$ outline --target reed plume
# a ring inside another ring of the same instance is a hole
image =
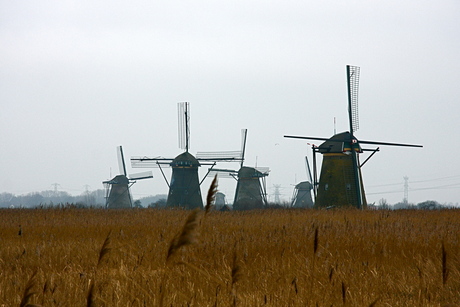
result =
[[[236,250],[234,252],[233,259],[231,275],[232,279],[232,287],[234,287],[235,283],[239,281],[241,276],[241,268],[239,264],[238,263],[237,257]]]
[[[449,271],[447,267],[447,253],[445,249],[444,242],[442,242],[442,279],[443,285],[445,285],[447,281],[449,275]]]
[[[35,271],[29,279],[26,285],[20,304],[20,307],[32,306],[31,305],[30,300],[33,295],[37,293],[33,290],[33,289],[36,283],[36,276],[37,272]]]
[[[316,255],[318,248],[318,227],[315,228],[314,241],[313,247],[314,249],[314,254]]]
[[[235,245],[235,246],[232,265],[231,276],[231,293],[233,300],[233,306],[237,306],[238,298],[237,292],[236,289],[236,284],[239,280],[241,276],[241,268],[238,263],[237,255],[236,250],[236,243]]]
[[[97,265],[99,267],[103,260],[106,256],[112,249],[110,246],[111,245],[111,241],[110,236],[111,236],[111,232],[110,230],[101,248]]]
[[[216,197],[218,183],[217,185],[217,174],[216,174],[213,179],[207,194],[205,209],[205,216],[210,211],[212,207]]]
[[[346,296],[347,288],[344,282],[341,283],[342,300],[342,301],[345,306],[346,302]]]
[[[196,241],[196,229],[198,225],[198,217],[199,209],[195,209],[188,216],[180,233],[177,234],[171,241],[168,250],[166,259],[166,263],[183,247],[191,244]]]

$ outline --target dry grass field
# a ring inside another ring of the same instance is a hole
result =
[[[270,306],[455,306],[460,303],[460,210],[415,211],[301,210],[262,210],[242,212],[228,212],[144,209],[139,210],[67,209],[0,209],[0,306]]]

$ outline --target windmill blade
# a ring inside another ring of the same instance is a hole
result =
[[[189,110],[189,103],[187,102],[180,102],[182,103],[178,103],[178,130],[179,144],[179,148],[180,148],[187,151],[187,153],[189,148],[190,134],[189,123],[190,119]]]
[[[359,85],[360,67],[347,65],[347,75],[348,97],[348,110],[349,114],[350,130],[352,134],[359,129],[358,106],[358,95]]]
[[[166,165],[170,164],[173,159],[160,157],[150,157],[144,156],[142,157],[131,157],[131,167],[134,168],[158,168],[162,164]]]
[[[152,171],[147,171],[145,172],[141,172],[133,174],[132,173],[129,177],[130,180],[140,180],[144,179],[153,178],[153,174]]]
[[[374,141],[364,141],[360,140],[357,142],[364,144],[378,145],[395,146],[412,147],[416,147],[420,148],[424,146],[422,145],[411,144],[397,143],[384,142]]]
[[[423,145],[411,144],[400,143],[384,142],[375,141],[357,140],[357,142],[362,144],[379,145],[394,146],[415,147],[419,147],[419,148],[423,147]],[[292,136],[286,135],[283,137],[290,138],[303,139],[316,140],[320,140],[334,142],[350,142],[350,139],[340,139],[322,138],[316,137],[296,136]]]
[[[329,138],[312,137],[304,136],[296,136],[288,135],[284,135],[285,138],[290,138],[301,139],[318,140],[326,141],[331,139]],[[339,141],[337,142],[341,142],[343,141]]]
[[[124,160],[123,149],[122,151],[122,146],[118,146],[117,149],[118,164],[119,168],[120,174],[127,176],[126,167]]]
[[[310,167],[309,163],[308,158],[309,157],[305,156],[306,163],[306,167],[308,178],[310,183],[313,184],[312,180],[312,176]]]
[[[218,161],[240,161],[242,153],[239,151],[220,151],[218,152],[197,152],[196,156],[195,156],[197,160]]]
[[[236,178],[238,174],[238,171],[234,170],[226,169],[213,169],[209,171],[208,176],[209,177],[214,177],[217,173],[218,178]]]
[[[244,160],[245,154],[246,143],[247,137],[247,129],[242,129],[242,140],[241,159],[241,163],[240,167],[243,167]]]

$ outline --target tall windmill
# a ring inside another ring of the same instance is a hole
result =
[[[308,181],[303,181],[295,185],[295,186],[291,203],[291,208],[312,208],[314,204],[313,202],[311,193],[313,188],[313,182],[310,168],[307,156],[305,157],[306,167]]]
[[[358,112],[358,96],[360,68],[356,66],[347,66],[348,108],[349,126],[351,130],[337,134],[329,138],[284,135],[289,138],[316,140],[326,141],[318,147],[312,146],[314,161],[314,182],[313,184],[316,197],[315,202],[315,207],[343,206],[352,206],[361,209],[367,206],[362,177],[361,168],[380,148],[370,149],[362,149],[360,144],[412,147],[423,147],[420,145],[358,140],[353,133],[359,129]],[[323,156],[323,160],[320,175],[319,184],[316,179],[316,153],[320,152]],[[358,157],[363,151],[370,151],[373,153],[361,164]]]
[[[213,176],[216,172],[220,178],[234,178],[237,182],[233,205],[233,210],[243,210],[265,208],[267,204],[266,178],[270,171],[268,167],[252,167],[244,166],[244,158],[246,146],[247,133],[247,129],[242,129],[242,145],[240,167],[238,170],[228,169],[211,169],[209,174]]]
[[[168,196],[166,204],[167,207],[181,207],[189,209],[199,208],[203,208],[203,202],[200,187],[206,176],[201,181],[199,178],[198,169],[203,165],[210,165],[211,169],[220,161],[239,161],[241,158],[241,153],[236,151],[223,152],[203,153],[202,157],[195,157],[189,152],[190,144],[190,111],[188,102],[178,103],[179,143],[179,147],[185,151],[174,158],[152,157],[131,157],[132,168],[144,167],[153,168],[151,167],[159,168],[169,188]],[[171,181],[168,181],[163,170],[162,166],[169,165],[172,169]]]
[[[138,180],[153,178],[152,172],[151,171],[139,173],[134,174],[130,176],[127,175],[122,146],[118,146],[117,151],[119,170],[120,174],[110,180],[102,182],[106,187],[106,208],[112,209],[131,208],[132,206],[132,199],[130,193],[130,187]]]

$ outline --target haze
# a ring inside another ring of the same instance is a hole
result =
[[[337,132],[348,131],[345,65],[361,66],[359,98],[360,129],[355,134],[360,139],[425,145],[423,149],[382,146],[362,169],[368,203],[377,202],[384,197],[390,204],[402,201],[404,194],[404,176],[409,177],[409,203],[435,200],[441,203],[457,203],[460,186],[459,133],[460,27],[460,2],[454,1],[199,1],[1,1],[0,6],[0,114],[1,168],[0,191],[19,194],[52,189],[52,184],[59,183],[59,189],[75,194],[84,193],[86,184],[93,190],[104,188],[101,182],[118,173],[116,146],[123,145],[129,173],[147,170],[130,168],[130,156],[155,156],[174,157],[180,153],[177,138],[177,102],[189,101],[191,110],[191,153],[240,149],[240,130],[248,128],[246,166],[269,166],[271,171],[267,179],[269,200],[273,200],[273,185],[281,185],[281,198],[286,201],[291,197],[294,184],[307,179],[304,156],[311,158],[311,148],[307,141],[287,139],[282,135],[333,136],[335,117]],[[152,179],[136,183],[132,188],[134,198],[167,193],[167,185],[157,168]],[[235,183],[221,178],[218,188],[232,200]],[[206,179],[201,188],[204,192],[209,185],[210,179]],[[205,175],[206,166],[199,173]]]

